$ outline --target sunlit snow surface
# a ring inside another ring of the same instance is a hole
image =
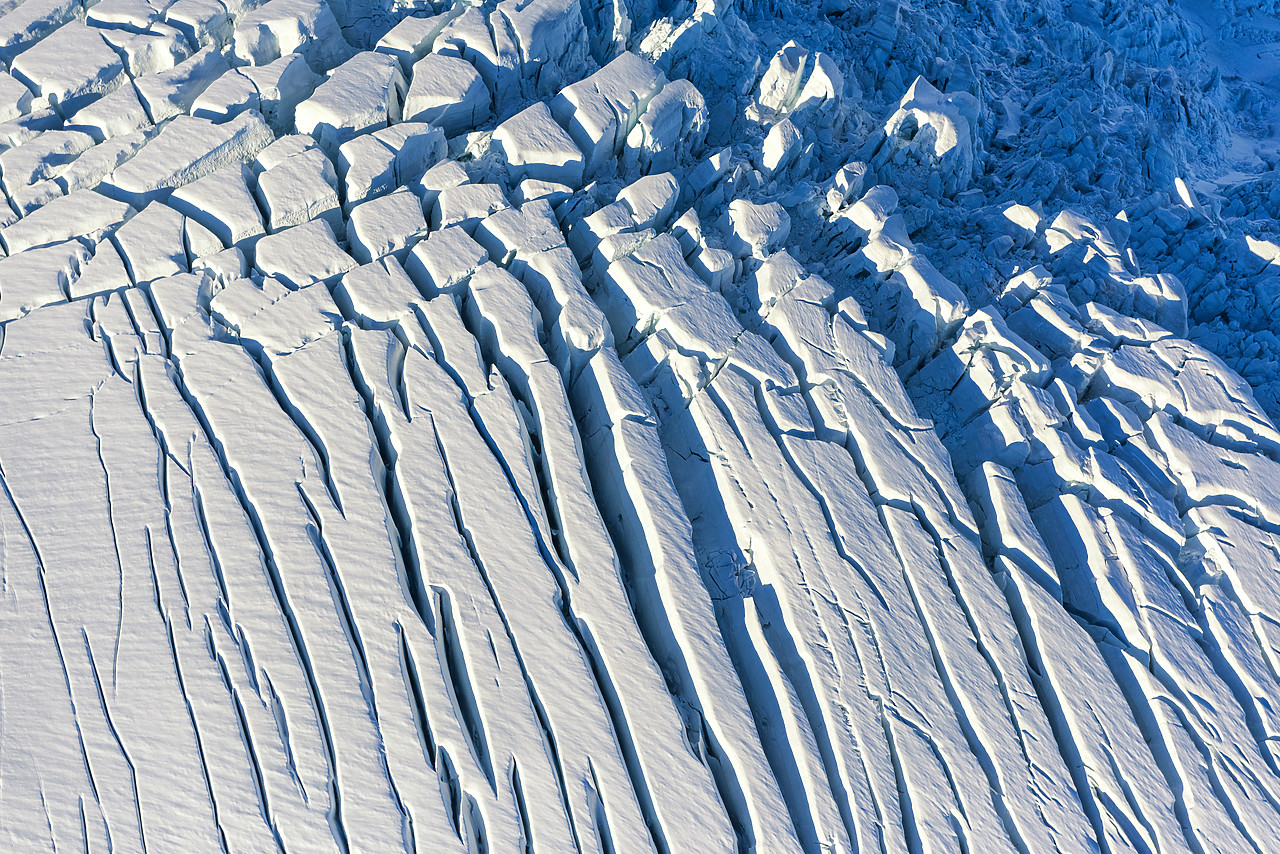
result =
[[[1268,854],[1280,850],[1280,210],[1280,20],[1274,0],[897,3],[893,0],[502,0],[496,3],[333,0],[0,0],[0,850],[8,852],[581,852]]]

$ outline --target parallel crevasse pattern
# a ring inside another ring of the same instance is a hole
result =
[[[1019,262],[988,305],[978,306],[914,244],[893,182],[910,168],[932,169],[941,198],[962,192],[973,169],[973,100],[917,80],[854,161],[805,196],[778,190],[811,174],[812,134],[834,134],[844,85],[832,59],[788,43],[762,72],[749,111],[769,132],[755,152],[706,145],[715,106],[675,71],[701,34],[743,25],[730,8],[704,4],[683,25],[651,8],[642,50],[630,50],[628,7],[541,0],[409,10],[310,0],[67,3],[24,0],[0,14],[0,247],[0,840],[12,851],[433,852],[1268,852],[1280,825],[1280,575],[1280,436],[1242,379],[1187,336],[1187,297],[1175,276],[1141,269],[1128,235],[1208,218],[1192,192],[1107,224],[1078,212],[1007,205],[992,226]],[[870,32],[882,40],[898,6],[883,3]]]

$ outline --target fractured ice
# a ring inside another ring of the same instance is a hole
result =
[[[498,0],[0,0],[0,850],[19,852],[848,852],[1271,852],[1280,850],[1280,206],[1276,0],[899,3],[895,0]]]

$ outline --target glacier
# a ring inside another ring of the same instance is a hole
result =
[[[0,0],[0,850],[16,852],[459,852],[1230,854],[1280,852],[1280,12],[1274,0],[285,0]]]

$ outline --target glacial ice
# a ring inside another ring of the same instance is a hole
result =
[[[1275,0],[1051,2],[516,0],[0,0],[0,847],[7,851],[412,852],[1259,852],[1280,846],[1280,179],[1276,178]]]

